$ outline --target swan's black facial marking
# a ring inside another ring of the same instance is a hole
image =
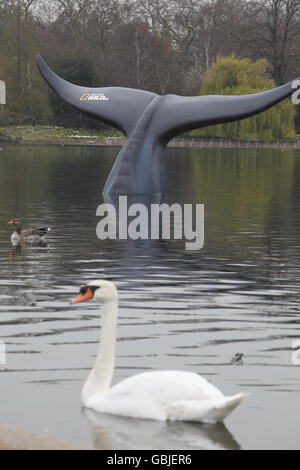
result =
[[[82,287],[81,286],[79,295],[74,299],[71,302],[72,305],[75,304],[87,301],[91,299],[93,299],[95,292],[99,287],[100,286],[87,285]]]
[[[89,285],[87,286],[82,286],[80,289],[80,294],[85,295],[86,295],[86,294],[88,290],[89,289],[92,293],[93,294],[92,297],[93,299],[96,290],[99,289],[99,286],[93,286]]]

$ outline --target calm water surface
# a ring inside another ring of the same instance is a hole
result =
[[[96,236],[96,208],[102,201],[102,189],[118,150],[78,147],[47,147],[30,149],[25,146],[6,146],[0,153],[0,338],[7,346],[7,366],[0,366],[0,421],[38,432],[45,432],[56,437],[101,449],[203,449],[300,448],[299,418],[300,414],[300,366],[292,365],[292,342],[300,338],[299,296],[300,280],[300,153],[291,151],[251,150],[167,150],[167,203],[205,203],[205,247],[200,252],[185,252],[183,241],[99,241]],[[68,303],[82,284],[96,278],[111,278],[120,289],[120,313],[114,382],[145,370],[160,369],[192,370],[203,375],[226,394],[234,394],[242,390],[250,394],[246,402],[229,417],[224,426],[148,422],[83,412],[80,406],[80,390],[95,358],[99,333],[99,306],[91,302],[72,308]],[[11,248],[10,239],[11,230],[6,222],[17,215],[27,224],[48,224],[53,228],[46,247]],[[230,364],[236,352],[244,354],[243,365]]]

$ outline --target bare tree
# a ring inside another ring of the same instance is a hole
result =
[[[39,0],[4,0],[1,10],[5,12],[5,24],[6,28],[3,27],[1,34],[1,40],[5,43],[10,59],[15,58],[15,98],[17,110],[17,121],[19,125],[22,123],[23,107],[23,98],[25,93],[31,89],[32,79],[31,81],[32,61],[32,55],[29,49],[32,42],[32,36],[30,12],[31,9]]]
[[[254,58],[267,58],[271,66],[270,72],[276,83],[280,85],[286,81],[294,67],[299,64],[297,47],[300,37],[300,0],[252,0],[247,2],[247,17],[248,23],[242,34],[244,41],[247,45],[250,55]]]

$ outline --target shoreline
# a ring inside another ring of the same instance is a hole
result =
[[[174,148],[197,148],[201,149],[214,148],[223,148],[221,149],[234,148],[267,149],[292,150],[300,150],[300,141],[295,142],[283,141],[272,142],[270,141],[266,142],[240,141],[221,140],[217,141],[212,139],[199,140],[189,139],[183,139],[177,138],[168,143],[167,147]],[[126,139],[116,138],[90,139],[72,139],[68,138],[62,139],[58,138],[56,139],[47,138],[43,139],[37,139],[33,140],[29,139],[3,141],[0,140],[0,146],[11,145],[34,146],[83,146],[116,147],[122,147]]]
[[[127,138],[120,132],[111,130],[75,129],[58,126],[40,125],[24,125],[18,126],[14,125],[12,126],[0,126],[0,148],[6,145],[39,146],[84,146],[117,147],[121,148],[124,144]],[[289,149],[300,150],[300,135],[296,135],[294,139],[272,140],[267,140],[261,141],[248,138],[240,139],[195,136],[192,134],[183,134],[171,140],[166,146],[173,148],[197,148],[201,149],[214,148],[234,148],[277,149],[282,150]]]
[[[3,450],[88,450],[88,448],[86,447],[71,443],[51,437],[46,434],[42,434],[32,433],[16,427],[15,426],[0,424],[0,451]]]

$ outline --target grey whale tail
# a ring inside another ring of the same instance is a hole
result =
[[[98,118],[103,122],[120,130],[124,133],[127,139],[117,158],[106,183],[103,191],[105,195],[160,195],[165,193],[165,151],[167,143],[178,134],[198,128],[244,119],[264,111],[290,96],[300,87],[300,78],[297,87],[293,87],[294,81],[274,89],[254,94],[234,96],[217,95],[213,96],[186,97],[175,95],[160,95],[147,91],[118,87],[89,88],[72,84],[61,78],[52,71],[40,56],[37,56],[37,65],[42,76],[51,88],[67,103],[77,109]]]

